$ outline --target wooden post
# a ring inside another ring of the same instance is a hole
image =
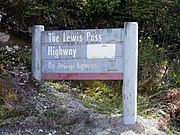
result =
[[[124,56],[124,71],[123,88],[123,92],[122,90],[123,98],[123,120],[124,124],[134,124],[136,123],[137,115],[137,77],[138,59],[138,23],[136,22],[126,22],[124,27],[125,29],[125,37]]]
[[[33,26],[32,39],[32,71],[34,76],[37,80],[41,80],[41,32],[44,31],[44,26],[42,25],[35,25]]]

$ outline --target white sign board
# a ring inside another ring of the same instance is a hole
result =
[[[123,79],[123,89],[122,93],[123,97],[123,119],[125,124],[135,124],[137,116],[137,70],[138,48],[138,24],[135,22],[129,22],[124,24],[124,28],[104,29],[96,29],[74,30],[62,30],[44,31],[44,26],[40,25],[36,25],[33,27],[32,44],[32,69],[34,77],[39,80],[43,79],[66,80],[119,80]]]

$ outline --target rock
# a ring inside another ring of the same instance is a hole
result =
[[[10,35],[2,32],[0,32],[0,41],[3,42],[8,42],[8,41],[10,37]]]
[[[1,23],[2,16],[0,13],[0,21]]]
[[[45,132],[41,129],[39,129],[38,132]]]

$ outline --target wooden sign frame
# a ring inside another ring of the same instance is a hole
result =
[[[65,80],[123,80],[123,88],[122,92],[123,98],[123,118],[124,124],[135,124],[137,117],[137,77],[138,55],[138,22],[127,22],[124,24],[124,28],[116,29],[95,29],[77,30],[55,31],[44,31],[44,25],[33,25],[32,42],[32,70],[34,77],[38,80],[44,79]]]

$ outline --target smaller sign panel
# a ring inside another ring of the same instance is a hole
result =
[[[99,59],[71,59],[67,60],[43,60],[42,63],[43,68],[42,71],[44,73],[108,73],[112,72],[116,73],[121,72],[122,74],[123,70],[123,65],[120,63],[123,63],[123,60],[121,59],[113,60],[115,59],[104,59],[100,61]]]
[[[115,58],[116,48],[116,44],[88,44],[87,47],[87,59],[96,59]]]

